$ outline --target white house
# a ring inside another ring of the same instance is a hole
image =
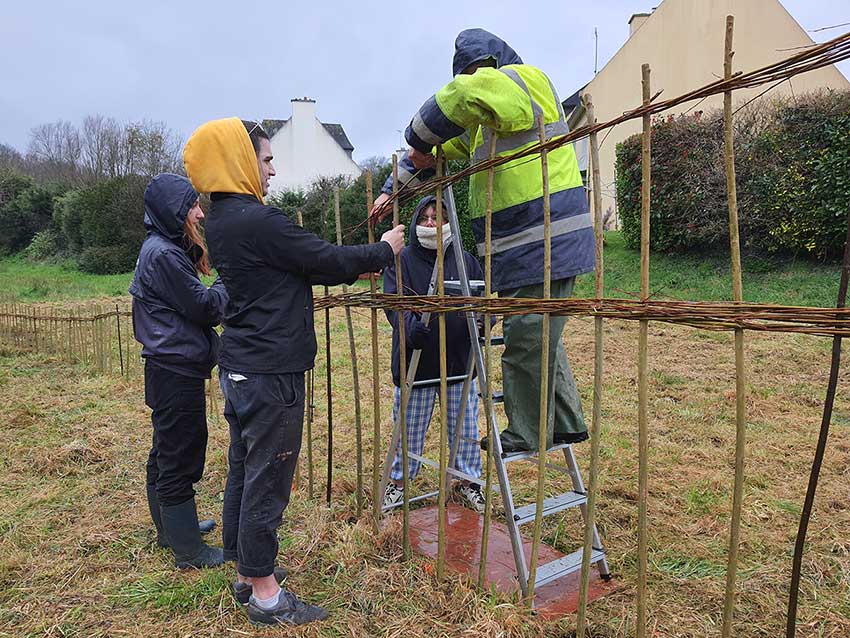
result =
[[[318,177],[333,177],[341,175],[357,178],[363,171],[352,158],[353,146],[341,125],[320,122],[316,115],[316,100],[305,97],[291,99],[292,115],[286,120],[270,119],[263,120],[263,127],[269,135],[277,175],[270,180],[269,189],[271,193],[286,190],[306,190]]]

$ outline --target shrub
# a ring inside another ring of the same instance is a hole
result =
[[[2,171],[0,175],[0,254],[6,255],[15,253],[27,247],[38,232],[51,226],[53,211],[53,200],[59,191],[58,187],[49,185],[44,187],[37,185],[32,178],[13,171]]]
[[[735,156],[742,248],[751,252],[793,252],[826,259],[840,254],[846,233],[850,182],[850,92],[827,91],[741,111],[735,119]],[[728,250],[728,214],[723,153],[721,112],[702,115],[691,115],[654,120],[652,127],[651,245],[661,252],[683,252],[691,250]],[[641,135],[633,136],[618,145],[616,156],[616,189],[624,238],[628,247],[639,248],[640,222]]]
[[[146,234],[143,224],[144,209],[143,196],[148,179],[138,176],[127,176],[98,183],[90,187],[73,191],[62,197],[57,207],[55,221],[69,256],[76,260],[82,270],[100,274],[127,272],[132,270],[140,248]]]

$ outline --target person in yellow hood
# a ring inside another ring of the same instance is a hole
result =
[[[313,319],[312,284],[353,283],[360,273],[373,272],[391,264],[405,243],[402,225],[386,232],[378,244],[340,247],[329,243],[291,222],[280,210],[264,204],[269,178],[275,174],[268,135],[258,123],[231,118],[207,122],[192,134],[183,152],[188,177],[197,191],[210,193],[211,206],[206,223],[206,237],[211,258],[230,298],[224,317],[219,372],[230,432],[229,467],[223,510],[224,559],[238,562],[234,595],[247,605],[248,617],[256,624],[301,624],[327,617],[323,608],[303,602],[279,586],[274,567],[278,549],[277,530],[288,501],[301,444],[304,409],[304,373],[313,367],[316,347]]]

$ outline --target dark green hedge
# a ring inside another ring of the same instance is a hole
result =
[[[751,252],[803,254],[827,260],[842,254],[850,200],[850,92],[827,91],[760,105],[754,104],[736,115],[735,133],[736,171],[742,248]],[[651,244],[655,251],[682,252],[693,250],[728,250],[728,216],[723,153],[721,112],[656,119],[652,126]],[[619,143],[616,154],[616,191],[624,238],[629,247],[639,248],[640,222],[641,134]]]
[[[128,176],[98,183],[90,187],[71,191],[58,200],[53,219],[60,234],[60,242],[67,256],[76,260],[81,270],[98,274],[110,274],[132,271],[146,233],[143,224],[144,207],[143,196],[148,179],[138,176]]]

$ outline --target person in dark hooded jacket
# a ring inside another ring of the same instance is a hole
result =
[[[436,197],[428,196],[419,201],[412,218],[408,245],[400,252],[401,281],[405,294],[427,295],[437,257]],[[414,350],[421,350],[415,381],[440,378],[439,348],[439,328],[435,318],[426,325],[419,312],[404,312],[406,351],[406,362],[409,367]],[[408,448],[411,453],[421,455],[436,399],[439,395],[439,383],[411,388],[406,417]],[[476,478],[481,476],[481,458],[478,446],[470,442],[478,439],[478,417],[479,411],[477,382],[473,379],[463,418],[463,429],[454,468]],[[471,345],[466,318],[463,313],[446,313],[447,378],[466,375]],[[393,419],[397,422],[400,402],[400,335],[397,312],[385,311],[392,328],[392,373],[394,388]],[[403,484],[401,448],[399,443],[384,496],[384,507],[397,505],[403,501]],[[452,449],[464,382],[448,384],[447,404],[449,448]],[[444,273],[446,279],[459,279],[453,250],[462,248],[452,235],[448,222],[442,227],[445,248]],[[477,511],[483,512],[485,501],[478,484],[463,479],[457,487],[462,499]],[[477,259],[468,252],[462,251],[470,279],[483,279],[483,271]],[[384,292],[388,294],[398,293],[394,264],[383,271]],[[412,480],[418,475],[421,464],[411,457],[408,462],[408,477]]]
[[[218,337],[213,327],[220,323],[229,298],[220,279],[209,288],[199,279],[199,273],[210,274],[205,243],[197,226],[204,216],[200,207],[198,194],[185,177],[162,173],[151,180],[144,194],[146,238],[142,246],[129,292],[133,297],[133,321],[135,337],[143,346],[142,356],[145,360],[145,401],[152,411],[153,439],[147,466],[147,499],[160,546],[171,546],[177,567],[211,567],[223,563],[223,550],[207,546],[199,535],[213,528],[213,521],[198,522],[193,485],[202,478],[207,440],[205,383],[217,361]]]
[[[465,29],[456,38],[452,69],[454,78],[427,100],[413,117],[404,135],[411,148],[399,164],[399,181],[412,188],[434,175],[434,147],[441,144],[446,158],[479,162],[488,159],[494,137],[496,157],[504,158],[539,143],[538,119],[543,120],[545,138],[553,140],[569,133],[562,105],[552,82],[542,70],[525,62],[504,40],[482,28]],[[542,298],[544,283],[544,201],[540,154],[503,163],[494,174],[492,201],[492,289],[507,298]],[[577,275],[594,270],[593,224],[573,146],[567,143],[547,153],[551,220],[551,298],[570,297]],[[507,427],[499,434],[503,453],[539,449],[542,339],[542,314],[531,314],[506,317],[503,324],[504,349],[501,361]],[[588,437],[576,383],[561,339],[567,317],[550,318],[548,373],[547,445],[579,443]],[[483,258],[488,172],[481,170],[469,177],[469,209],[479,254]],[[372,217],[378,221],[388,213],[387,201],[392,190],[392,180],[388,178],[375,202]]]

